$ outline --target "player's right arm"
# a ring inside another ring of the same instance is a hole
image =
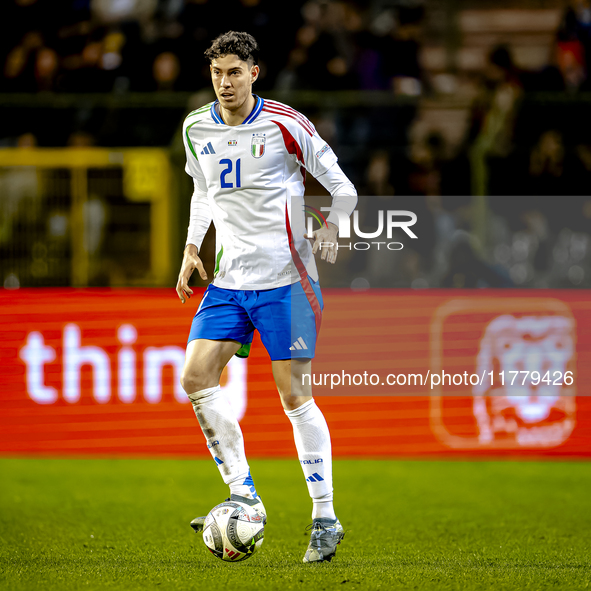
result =
[[[201,278],[206,281],[208,277],[198,253],[206,233],[212,221],[212,216],[207,194],[207,185],[187,130],[187,119],[183,131],[183,136],[187,160],[185,170],[194,179],[194,191],[191,199],[190,218],[187,239],[176,288],[177,293],[183,304],[194,294],[188,284],[193,273],[196,268]]]
[[[194,293],[188,284],[194,270],[197,269],[201,278],[206,281],[208,277],[202,262],[199,256],[197,247],[193,244],[188,244],[185,249],[182,263],[177,283],[176,289],[177,293],[183,305],[189,297]]]
[[[201,278],[206,281],[208,277],[201,260],[198,254],[204,237],[211,223],[212,218],[206,190],[205,191],[196,178],[194,180],[194,192],[191,200],[190,217],[187,240],[182,263],[177,283],[176,291],[183,304],[190,298],[193,293],[188,284],[191,276],[196,268]]]

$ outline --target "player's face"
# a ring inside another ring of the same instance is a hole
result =
[[[242,61],[237,55],[225,55],[211,61],[210,67],[214,89],[221,106],[225,109],[232,111],[239,109],[249,98],[252,93],[252,85],[258,76],[259,71],[259,67],[255,65],[250,66],[248,62]]]

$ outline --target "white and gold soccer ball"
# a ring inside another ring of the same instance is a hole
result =
[[[218,505],[211,510],[205,519],[203,533],[203,539],[206,546],[212,554],[223,561],[238,562],[250,558],[262,544],[264,536],[264,524],[260,514],[255,509],[248,505],[233,501],[227,501]]]

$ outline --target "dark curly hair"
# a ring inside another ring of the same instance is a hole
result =
[[[204,55],[210,62],[222,56],[231,55],[237,55],[241,60],[246,62],[250,61],[254,64],[258,63],[259,46],[255,39],[250,34],[243,32],[230,31],[217,37],[212,43],[211,47],[205,51]]]

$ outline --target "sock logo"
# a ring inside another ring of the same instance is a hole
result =
[[[214,440],[213,442],[207,444],[207,447],[210,449],[216,446],[217,445],[219,445],[219,441],[218,440]]]
[[[324,477],[323,479],[317,472],[306,478],[306,481],[311,482],[319,482],[324,481]]]
[[[300,460],[301,464],[304,465],[312,465],[324,462],[322,458],[318,458],[316,459],[304,460]]]
[[[253,495],[255,498],[259,496],[258,495],[255,488],[253,480],[249,471],[248,475],[242,484],[248,486],[250,491]]]
[[[216,457],[214,457],[214,459],[215,461],[218,466],[224,463],[220,458]]]

